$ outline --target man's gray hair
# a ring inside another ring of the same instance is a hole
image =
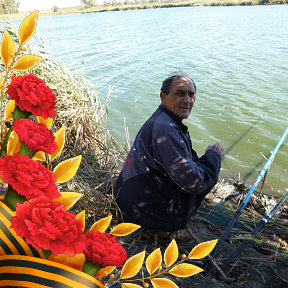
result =
[[[194,86],[196,92],[196,86],[194,80],[189,77],[185,75],[177,74],[173,74],[175,75],[170,76],[167,78],[162,82],[161,91],[162,92],[166,94],[169,94],[171,86],[172,83],[175,78],[179,78],[183,77],[187,78],[191,80]]]

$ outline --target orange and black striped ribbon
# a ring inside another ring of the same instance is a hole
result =
[[[18,236],[14,230],[10,228],[11,224],[11,217],[15,216],[15,212],[11,211],[1,200],[0,203],[0,255],[24,255],[36,257],[41,258],[45,258],[43,252],[40,250],[37,251],[32,245],[26,243],[24,239]]]
[[[27,256],[17,255],[2,255],[0,258],[0,287],[10,287],[47,288],[104,288],[103,284],[91,276],[87,274],[69,267],[65,265],[44,259]]]
[[[14,229],[10,228],[11,224],[11,218],[16,215],[0,200],[0,287],[12,287],[45,288],[49,287],[58,288],[93,288],[100,287],[104,288],[103,284],[94,278],[87,274],[62,264],[47,260],[45,258],[42,250],[36,250],[30,244],[26,244],[25,240],[17,235]]]

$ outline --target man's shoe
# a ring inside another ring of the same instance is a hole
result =
[[[187,229],[181,229],[183,230],[178,230],[172,233],[171,238],[172,239],[176,239],[174,240],[182,242],[189,241],[191,240],[191,235],[189,235],[189,233],[185,230]]]
[[[169,232],[161,230],[157,230],[156,233],[158,240],[167,240],[172,241],[174,238],[179,248],[183,248],[180,250],[192,248],[195,244],[194,240],[191,236],[187,231],[186,229],[181,229],[183,230],[180,230]]]

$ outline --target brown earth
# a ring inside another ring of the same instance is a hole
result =
[[[199,287],[204,288],[229,288],[288,288],[288,208],[287,201],[262,230],[254,237],[249,236],[260,220],[275,206],[279,199],[267,196],[259,197],[259,193],[254,193],[225,242],[219,254],[214,263],[220,266],[245,239],[250,239],[249,244],[235,260],[223,272],[223,276],[211,263],[207,257],[190,263],[202,267],[209,263],[207,270],[191,277],[179,278],[164,273],[163,277],[169,278],[181,288]],[[190,222],[188,227],[193,236],[189,242],[184,245],[176,240],[179,248],[179,254],[188,253],[199,243],[220,238],[227,225],[230,221],[246,194],[247,188],[241,184],[225,182],[219,182],[203,202],[196,215]],[[160,239],[154,234],[141,231],[137,231],[129,235],[118,239],[126,250],[129,257],[145,250],[147,256],[159,246],[163,254],[171,240]],[[91,194],[84,199],[79,211],[85,208],[88,222],[94,223],[96,216],[93,198]],[[144,264],[141,278],[146,273]],[[119,215],[112,217],[119,220]],[[133,282],[137,284],[143,286],[140,282]],[[116,283],[113,287],[118,287]]]
[[[180,278],[165,274],[165,277],[169,278],[181,288],[199,287],[203,288],[210,287],[216,288],[225,287],[238,288],[242,287],[249,288],[288,288],[288,283],[288,205],[281,205],[281,208],[268,223],[249,243],[239,256],[223,272],[222,277],[218,270],[208,261],[207,257],[190,263],[202,267],[208,262],[208,266],[207,270],[191,277],[184,278]],[[197,214],[190,222],[188,227],[193,235],[193,239],[189,243],[188,247],[181,247],[181,243],[178,243],[180,254],[189,252],[197,243],[220,238],[226,226],[230,221],[234,215],[239,203],[245,195],[245,190],[241,184],[233,184],[220,182],[204,201]],[[244,240],[255,227],[262,218],[279,200],[264,195],[261,199],[256,193],[257,197],[253,195],[247,205],[232,231],[224,243],[217,258],[215,259],[216,265],[220,266]],[[165,240],[159,239],[155,234],[151,234],[143,232],[136,232],[127,237],[123,243],[129,257],[145,250],[147,255],[160,246],[163,256],[163,254],[171,240]],[[233,198],[229,200],[224,200],[227,196]]]

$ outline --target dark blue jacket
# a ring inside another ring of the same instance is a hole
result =
[[[130,221],[138,224],[147,229],[155,229],[159,228],[169,231],[183,229],[189,220],[195,213],[201,202],[214,185],[216,184],[221,164],[221,157],[215,152],[209,149],[200,159],[192,148],[191,142],[187,127],[172,113],[162,104],[159,107],[141,128],[137,135],[116,183],[116,200],[124,216]]]

